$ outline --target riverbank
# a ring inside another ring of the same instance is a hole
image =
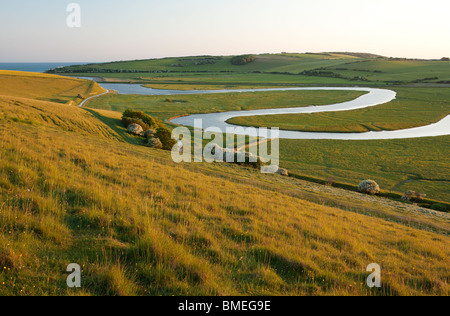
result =
[[[150,89],[138,84],[101,83],[100,85],[105,89],[109,90],[111,89],[116,90],[119,94],[132,95],[159,95],[163,96],[180,95],[215,94],[261,92],[296,91],[361,91],[369,93],[354,100],[336,104],[316,106],[276,109],[271,109],[248,111],[236,111],[221,113],[213,113],[193,115],[176,115],[174,119],[168,120],[174,124],[194,127],[194,120],[201,119],[206,130],[209,127],[218,127],[224,131],[228,128],[245,127],[249,126],[229,124],[229,120],[241,117],[292,114],[304,114],[346,111],[356,110],[388,103],[396,98],[396,92],[386,89],[355,87],[306,87],[284,88],[254,89],[212,90],[197,90],[187,91]],[[280,131],[280,139],[329,139],[352,140],[371,140],[417,138],[450,135],[450,115],[439,122],[425,126],[402,130],[390,131],[383,131],[360,133],[338,133],[316,132],[304,132],[285,130]],[[84,77],[84,79],[89,79],[89,77]]]

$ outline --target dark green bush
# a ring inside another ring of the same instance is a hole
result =
[[[250,63],[256,60],[256,57],[253,55],[243,55],[239,56],[236,56],[231,59],[231,63],[234,65],[245,65]]]
[[[431,205],[431,209],[442,212],[448,212],[450,211],[448,207],[446,205],[438,203]]]
[[[263,162],[261,161],[259,157],[258,157],[256,162],[253,162],[252,163],[250,154],[246,153],[245,156],[245,161],[243,162],[239,162],[239,155],[238,153],[234,153],[234,157],[233,162],[229,161],[231,163],[232,163],[236,164],[240,166],[252,168],[259,169],[263,166]],[[224,156],[224,160],[227,161],[227,153],[225,153]]]
[[[140,125],[143,129],[145,131],[150,129],[150,126],[149,126],[142,121],[138,119],[126,117],[124,117],[123,119],[122,117],[122,122],[125,127],[127,127],[132,124],[136,124]]]
[[[144,129],[145,130],[146,130],[150,128],[156,128],[160,126],[160,121],[153,118],[151,116],[144,113],[140,111],[135,111],[131,109],[127,109],[123,114],[122,119],[124,126],[129,120],[126,119],[132,119],[140,121],[141,123],[133,122],[134,123],[141,125]],[[140,124],[143,123],[149,128],[144,128],[145,127]]]
[[[177,143],[177,141],[171,138],[172,134],[170,130],[164,127],[161,127],[156,130],[156,132],[155,137],[159,139],[161,141],[164,150],[172,150],[173,146]]]

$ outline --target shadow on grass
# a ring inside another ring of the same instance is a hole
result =
[[[83,109],[92,114],[97,119],[105,124],[109,127],[119,136],[121,140],[134,145],[141,145],[141,146],[145,144],[143,138],[136,136],[132,135],[124,128],[120,119],[112,118],[101,114],[93,109],[85,108]]]

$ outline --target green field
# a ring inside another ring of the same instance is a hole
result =
[[[450,61],[436,61],[414,60],[401,60],[381,59],[379,60],[368,60],[355,63],[347,64],[338,67],[332,66],[325,67],[324,70],[329,70],[340,74],[345,77],[362,76],[371,82],[376,82],[380,81],[387,82],[413,82],[415,81],[429,83],[444,81],[450,82]]]
[[[409,190],[425,193],[430,198],[450,202],[450,149],[450,136],[443,137],[397,140],[369,141],[294,140],[281,140],[280,145],[281,165],[294,173],[326,180],[333,182],[339,182],[357,185],[361,179],[369,178],[376,180],[384,190],[394,192],[403,193]]]
[[[353,81],[341,78],[330,78],[306,76],[295,74],[265,73],[228,72],[224,73],[220,72],[198,72],[176,73],[169,73],[68,73],[64,75],[95,77],[102,78],[99,81],[121,83],[137,83],[152,87],[159,87],[162,85],[167,89],[177,89],[184,90],[184,85],[199,90],[203,87],[210,87],[215,89],[219,89],[224,87],[229,88],[254,87],[254,88],[269,87],[311,86],[329,85],[344,86],[366,84],[363,82]]]
[[[143,111],[162,120],[166,120],[173,117],[182,115],[219,112],[264,109],[272,107],[275,108],[307,106],[311,104],[324,105],[337,101],[342,102],[348,101],[358,97],[365,93],[356,91],[282,91],[278,92],[262,92],[196,95],[149,96],[127,95],[120,95],[112,94],[97,98],[89,102],[87,106],[91,108],[109,110],[121,112],[128,108]]]
[[[305,114],[298,114],[263,116],[243,117],[233,118],[227,122],[238,125],[262,127],[279,127],[280,129],[313,132],[362,132],[388,130],[397,130],[428,125],[439,121],[450,114],[450,89],[440,88],[395,88],[391,90],[397,91],[397,99],[386,104],[359,110],[336,112]],[[336,103],[340,102],[337,98]]]
[[[449,295],[449,215],[377,197],[372,197],[276,175],[264,175],[255,170],[227,164],[174,164],[168,152],[150,149],[139,145],[142,140],[126,133],[120,122],[120,112],[79,108],[71,103],[79,93],[87,95],[94,91],[103,92],[97,85],[90,82],[53,77],[9,73],[0,100],[0,283],[0,295],[326,295]],[[383,285],[381,289],[368,289],[366,267],[373,261],[383,266]],[[74,261],[82,266],[82,289],[67,289],[65,268]],[[448,170],[448,162],[441,159],[448,145],[428,153],[432,168]],[[325,147],[338,151],[340,144],[320,143],[294,144],[292,154],[300,146],[311,149],[311,158]],[[118,106],[131,100],[109,95],[89,103],[119,98]],[[256,106],[258,96],[247,99],[245,106]],[[299,100],[298,104],[309,103],[314,96]],[[358,157],[348,164],[361,164],[362,158]],[[170,115],[160,107],[161,117]],[[374,151],[387,147],[381,142]],[[342,149],[357,150],[346,144]],[[399,161],[398,165],[405,169],[407,164]],[[427,144],[418,143],[425,151]],[[219,108],[226,108],[225,100]]]

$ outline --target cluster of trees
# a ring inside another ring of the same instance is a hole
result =
[[[162,145],[162,149],[166,150],[171,151],[176,144],[177,144],[177,140],[172,139],[172,134],[170,130],[165,127],[161,127],[156,130],[156,132],[153,138],[159,139]]]
[[[142,131],[144,131],[140,134],[147,138],[148,144],[155,148],[161,148],[167,150],[172,150],[173,146],[178,142],[171,138],[171,131],[167,128],[164,125],[159,119],[151,117],[151,116],[143,112],[130,109],[126,109],[122,116],[122,122],[124,126],[128,129],[129,125],[136,124],[142,127]]]
[[[131,109],[128,109],[123,113],[122,118],[122,122],[125,127],[127,127],[132,124],[136,124],[141,126],[142,127],[144,131],[146,131],[150,129],[156,129],[163,126],[162,122],[160,120],[156,119],[145,113],[140,111],[135,111]]]
[[[314,70],[310,70],[308,71],[304,71],[300,73],[300,75],[309,76],[322,77],[341,78],[345,78],[345,77],[338,73],[335,73],[331,71]]]
[[[216,64],[216,59],[212,58],[204,58],[206,59],[202,59],[196,60],[194,61],[194,65],[201,65]]]
[[[231,63],[234,65],[245,65],[255,61],[256,59],[257,58],[253,55],[243,55],[239,56],[236,56],[231,59]]]
[[[252,157],[249,153],[245,153],[244,156],[244,160],[243,162],[241,158],[240,160],[240,154],[238,153],[234,153],[234,157],[233,162],[234,163],[240,166],[251,168],[260,169],[264,165],[260,158],[261,157],[256,157],[256,161],[253,161]],[[224,158],[226,162],[226,153],[224,157]]]

